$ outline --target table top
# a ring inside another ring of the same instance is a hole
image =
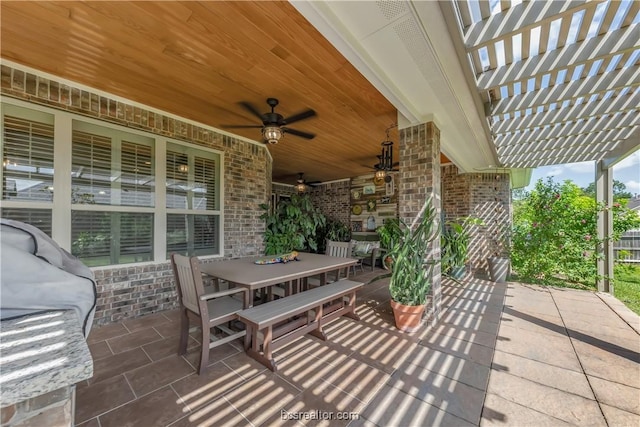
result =
[[[320,254],[306,253],[301,252],[298,257],[300,261],[291,261],[287,263],[282,263],[262,265],[255,264],[254,261],[262,257],[252,257],[205,263],[200,263],[200,270],[204,273],[234,283],[256,289],[340,269],[356,264],[358,260],[351,258],[334,257]]]

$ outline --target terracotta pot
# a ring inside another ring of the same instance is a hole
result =
[[[424,305],[414,306],[409,306],[401,304],[391,300],[391,305],[394,315],[396,327],[400,330],[406,332],[415,332],[420,326],[425,307]]]

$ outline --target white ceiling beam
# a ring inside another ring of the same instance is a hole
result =
[[[519,147],[523,144],[558,138],[604,131],[634,126],[640,124],[640,116],[637,109],[621,113],[617,112],[608,116],[596,117],[591,117],[587,119],[577,121],[558,124],[553,126],[533,128],[524,132],[519,132],[511,134],[505,134],[495,138],[496,145],[499,153],[507,154],[499,150],[509,147]]]
[[[503,38],[535,27],[564,15],[569,15],[583,9],[595,8],[601,0],[594,0],[593,4],[587,1],[538,1],[524,2],[510,8],[505,12],[495,14],[468,27],[464,35],[465,46],[470,50],[479,48]]]
[[[570,82],[566,84],[554,86],[527,94],[499,100],[491,108],[490,114],[494,115],[523,110],[566,100],[579,98],[580,97],[622,88],[630,86],[633,87],[640,85],[640,66],[634,65],[618,72],[614,71]]]
[[[593,102],[586,102],[579,104],[574,104],[568,107],[533,114],[519,118],[513,117],[509,119],[503,119],[495,124],[492,129],[494,135],[498,135],[519,130],[523,130],[541,126],[574,121],[590,117],[603,115],[611,112],[622,111],[628,111],[633,109],[637,109],[640,104],[640,90],[636,90],[627,95],[619,96],[615,96]]]
[[[640,24],[633,24],[625,28],[622,28],[588,40],[580,44],[573,44],[524,60],[484,72],[478,78],[477,82],[479,90],[486,90],[519,81],[527,80],[532,77],[542,75],[553,69],[559,70],[572,66],[594,62],[599,59],[611,58],[617,54],[634,50],[640,46],[640,39],[638,35],[640,31]]]
[[[591,150],[599,145],[627,139],[638,129],[638,125],[630,128],[616,129],[600,132],[596,132],[584,135],[576,135],[547,140],[524,145],[514,150],[512,146],[507,149],[498,148],[498,155],[501,160],[508,160],[532,154],[537,154],[557,150],[581,149],[583,151]]]

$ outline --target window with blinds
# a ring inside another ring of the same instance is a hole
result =
[[[14,208],[2,208],[0,211],[0,215],[5,218],[30,224],[38,228],[46,234],[50,236],[52,235],[52,211],[47,209],[34,209],[26,208],[22,209]]]
[[[167,208],[203,210],[219,210],[219,204],[216,189],[219,157],[213,153],[189,147],[185,147],[169,143],[167,153]]]
[[[192,256],[219,254],[219,215],[213,215],[171,214],[167,214],[167,258],[172,253],[178,253],[187,256]]]
[[[189,255],[208,255],[220,253],[219,242],[219,199],[217,191],[219,179],[219,157],[216,153],[176,144],[168,144],[167,149],[166,171],[167,177],[166,193],[167,221],[167,256],[173,252]]]
[[[153,246],[153,214],[142,213],[118,212],[74,211],[72,215],[72,254],[78,257],[88,266],[98,266],[114,264],[122,264],[152,260]]]
[[[153,141],[149,138],[117,131],[111,129],[74,122],[74,129],[72,135],[72,204],[88,204],[151,207],[154,203],[154,180]]]
[[[3,200],[22,201],[41,201],[49,202],[53,200],[53,178],[54,128],[53,123],[47,123],[5,114],[3,118],[3,144],[2,148],[3,170],[2,178],[3,184]]]
[[[57,111],[38,106],[31,108],[19,106],[8,101],[2,103],[1,115],[2,119],[2,204],[0,214],[4,217],[31,224],[60,240],[60,244],[90,266],[104,266],[166,259],[172,251],[188,255],[221,255],[222,240],[221,201],[221,155],[212,150],[121,127],[86,119],[72,113]],[[60,188],[54,188],[54,166],[58,171],[55,183]],[[54,134],[58,119],[62,123]],[[164,202],[157,207],[156,197]],[[166,222],[166,231],[158,228]],[[156,158],[164,159],[159,165]]]

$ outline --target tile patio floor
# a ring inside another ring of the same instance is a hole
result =
[[[212,351],[208,373],[202,377],[195,374],[198,342],[191,340],[192,350],[184,357],[177,357],[178,311],[160,313],[92,330],[88,340],[94,359],[94,377],[77,388],[76,423],[84,427],[225,426],[273,425],[428,426],[506,425],[559,426],[563,425],[640,426],[640,318],[612,297],[585,291],[552,289],[513,283],[497,284],[476,279],[466,280],[463,285],[450,281],[443,282],[443,302],[446,309],[440,322],[408,336],[394,329],[386,279],[368,284],[358,298],[359,323],[347,318],[339,318],[327,326],[328,342],[305,336],[283,348],[275,355],[279,371],[274,374],[244,354],[240,341]],[[282,420],[282,410],[316,417],[328,412],[347,412],[359,415],[355,420]],[[378,270],[356,276],[365,282],[384,271]]]

